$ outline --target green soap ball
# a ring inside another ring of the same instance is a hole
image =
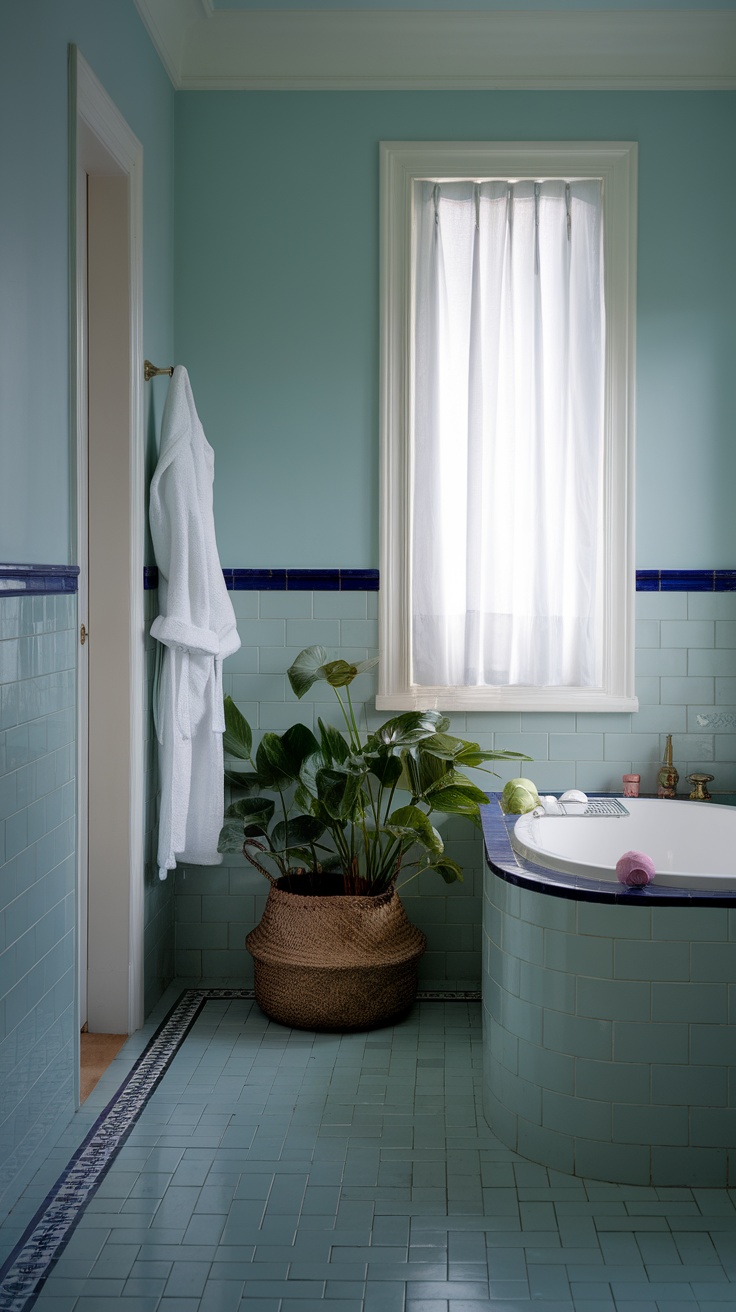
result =
[[[521,815],[533,810],[541,804],[535,784],[529,779],[520,777],[508,781],[503,790],[501,800],[501,806],[504,813]]]

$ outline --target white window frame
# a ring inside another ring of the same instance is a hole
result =
[[[436,143],[382,142],[380,148],[381,186],[380,239],[381,409],[379,663],[378,710],[435,709],[451,711],[629,711],[639,709],[634,692],[634,486],[637,145],[629,142]],[[601,687],[426,687],[411,684],[411,516],[413,332],[412,240],[414,183],[420,179],[436,181],[527,178],[532,180],[598,178],[603,182],[606,333],[605,431],[604,442],[603,682]]]

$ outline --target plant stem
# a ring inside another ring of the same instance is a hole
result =
[[[380,807],[382,788],[380,781],[378,787],[378,798],[374,797],[373,782],[369,773],[366,777],[366,784],[374,825],[372,842],[366,832],[365,836],[367,869],[366,873],[367,877],[372,880],[376,865],[376,855],[380,848]]]
[[[354,737],[354,741],[357,751],[361,750],[360,736],[355,717],[349,685],[347,685],[346,690],[347,697],[350,714],[350,718],[352,722],[352,730]]]
[[[424,867],[419,867],[419,863],[412,863],[412,865],[417,865],[418,868],[414,870],[414,872],[403,879],[401,886],[402,891],[405,886],[419,875]],[[406,870],[410,867],[402,866],[402,870]]]
[[[350,741],[351,748],[355,749],[356,745],[353,733],[353,729],[344,704],[338,689],[335,686],[334,691],[341,708],[346,724]],[[359,750],[360,745],[359,740],[357,746]]]

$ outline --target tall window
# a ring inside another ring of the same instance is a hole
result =
[[[381,681],[378,705],[389,708],[432,705],[448,709],[632,709],[633,697],[632,605],[634,581],[629,487],[632,445],[634,257],[634,146],[468,146],[387,144],[382,149],[382,304],[383,352]]]

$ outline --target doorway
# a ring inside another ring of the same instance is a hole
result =
[[[78,1031],[124,1035],[136,1030],[143,1022],[143,767],[144,681],[143,560],[144,520],[142,390],[142,148],[77,49],[71,48],[74,318],[72,376],[76,465],[73,548],[79,568],[77,815],[78,880],[77,951]]]

